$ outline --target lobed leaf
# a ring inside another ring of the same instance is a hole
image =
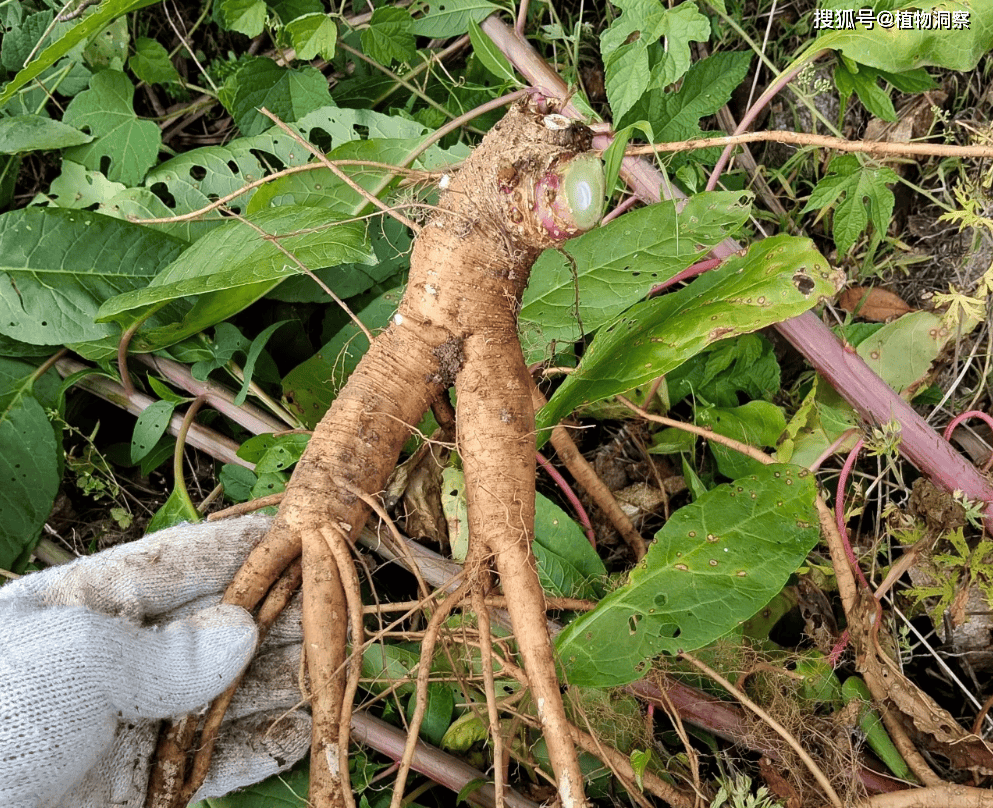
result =
[[[771,465],[733,483],[718,486],[675,513],[655,537],[647,555],[632,572],[627,583],[604,598],[596,609],[574,620],[558,637],[555,645],[571,685],[610,687],[624,685],[642,676],[655,655],[696,650],[724,636],[761,609],[779,591],[819,539],[815,506],[816,487],[813,475],[791,466]]]
[[[752,245],[744,256],[736,256],[679,291],[632,306],[624,316],[600,331],[575,372],[568,376],[547,405],[536,415],[539,436],[577,407],[618,394],[666,374],[711,343],[749,332],[797,315],[814,306],[823,297],[836,293],[843,279],[814,248],[809,239],[778,235]]]
[[[152,121],[139,120],[133,109],[134,87],[124,73],[114,70],[103,70],[93,75],[89,89],[81,93],[71,101],[63,116],[63,122],[94,136],[90,143],[68,149],[65,154],[66,159],[77,162],[92,170],[101,170],[111,181],[119,181],[127,185],[137,184],[156,161],[161,143],[161,134],[158,126]]]

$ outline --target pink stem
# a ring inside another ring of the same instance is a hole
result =
[[[855,351],[842,345],[813,312],[806,313],[778,324],[776,328],[821,374],[855,410],[864,421],[870,424],[884,424],[895,420],[901,427],[900,451],[906,459],[931,478],[935,485],[947,491],[961,490],[972,500],[993,502],[993,489],[985,478],[868,367]],[[480,25],[523,76],[548,97],[566,98],[567,89],[562,81],[529,44],[519,38],[495,16],[491,15]],[[661,198],[663,179],[653,166],[641,159],[628,157],[622,162],[621,175],[643,202],[658,202]],[[742,246],[730,238],[711,251],[715,258],[724,258],[740,250]],[[593,139],[595,148],[605,148],[609,143],[609,136],[599,135]],[[564,114],[579,118],[579,112],[570,102],[563,107]],[[993,532],[993,509],[987,508],[985,518],[988,528]],[[670,183],[666,187],[672,194],[682,196]]]
[[[537,451],[536,456],[537,462],[560,488],[576,512],[577,516],[592,547],[596,550],[596,541],[589,517],[582,504],[566,480],[558,471],[541,453]]]

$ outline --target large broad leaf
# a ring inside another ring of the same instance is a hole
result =
[[[973,71],[981,57],[993,49],[993,0],[923,0],[908,5],[907,9],[896,9],[891,12],[891,20],[905,13],[911,25],[903,26],[899,21],[887,29],[875,24],[870,31],[857,22],[854,30],[831,30],[819,35],[807,52],[816,52],[826,48],[836,49],[856,62],[894,73],[898,73],[926,66],[936,66],[962,72]],[[930,14],[932,23],[928,29],[913,21],[915,13]],[[938,24],[937,14],[947,15],[947,23]],[[965,25],[960,24],[959,19],[965,19]]]
[[[156,161],[161,143],[161,132],[153,121],[139,120],[133,108],[134,87],[124,73],[113,70],[103,70],[93,75],[89,89],[75,97],[64,112],[63,121],[94,136],[92,142],[71,148],[66,153],[67,159],[80,163],[90,169],[103,171],[110,180],[130,185],[137,184]]]
[[[6,105],[17,92],[76,46],[102,31],[114,19],[130,12],[158,2],[158,0],[105,0],[96,9],[83,17],[56,41],[42,50],[30,63],[16,74],[0,93],[0,107]]]
[[[362,222],[336,221],[324,211],[312,207],[285,206],[277,209],[264,211],[247,218],[252,224],[237,220],[212,231],[191,246],[145,288],[120,295],[106,302],[97,315],[101,321],[114,320],[126,328],[145,315],[149,309],[176,300],[197,297],[196,302],[186,316],[171,325],[139,332],[135,350],[148,351],[168,346],[226,319],[249,305],[285,279],[303,272],[287,252],[311,270],[348,263],[367,264],[376,261]]]
[[[326,105],[331,101],[327,81],[319,71],[308,65],[297,68],[282,67],[271,59],[258,57],[242,66],[225,84],[218,97],[234,118],[243,134],[247,136],[260,134],[272,126],[272,121],[259,111],[263,106],[285,122],[296,121],[308,113]]]
[[[754,244],[744,256],[735,256],[719,268],[697,279],[693,284],[674,293],[632,306],[619,320],[601,330],[575,373],[569,376],[536,418],[539,436],[581,404],[602,400],[664,375],[713,342],[759,329],[801,313],[838,290],[844,278],[815,249],[809,239],[779,235]]]
[[[675,513],[657,535],[647,555],[632,572],[627,584],[608,595],[595,610],[574,620],[558,637],[555,644],[571,684],[601,687],[620,686],[640,678],[656,655],[696,650],[722,637],[762,608],[780,590],[819,539],[814,501],[816,493],[814,476],[790,466],[773,465],[732,483],[717,487]]]
[[[500,9],[488,0],[418,0],[410,7],[415,16],[409,31],[417,36],[423,36],[435,38],[445,38],[463,34],[468,31],[470,20],[480,22],[494,12]]]
[[[523,344],[531,362],[542,358],[547,345],[553,340],[572,342],[608,323],[647,293],[652,287],[670,278],[701,258],[716,244],[735,233],[746,220],[750,210],[750,198],[738,192],[700,193],[690,199],[678,215],[674,202],[665,202],[637,210],[565,243],[560,250],[545,250],[535,264],[519,318]],[[581,316],[575,311],[578,303]]]
[[[119,337],[121,331],[113,325],[94,322],[102,302],[124,291],[142,288],[179,254],[186,244],[167,235],[133,224],[94,213],[59,209],[29,208],[0,215],[0,332],[19,341],[39,345],[63,345]],[[177,306],[171,313],[180,317],[185,308]]]
[[[21,572],[27,560],[27,554],[36,544],[42,527],[50,512],[59,487],[58,446],[53,428],[46,415],[43,406],[33,394],[31,376],[34,369],[30,364],[0,357],[0,568]]]

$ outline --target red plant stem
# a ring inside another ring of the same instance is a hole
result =
[[[589,517],[582,504],[566,480],[558,471],[541,453],[536,452],[536,461],[560,488],[575,511],[580,522],[592,547],[596,550],[596,541]]]
[[[880,425],[894,421],[901,426],[900,452],[905,458],[929,477],[936,486],[947,491],[961,490],[970,500],[993,502],[993,488],[980,472],[929,426],[923,419],[865,364],[855,351],[842,345],[826,325],[810,311],[776,325],[777,329],[837,391],[867,424]],[[481,24],[482,28],[520,73],[541,92],[550,98],[565,98],[568,90],[560,78],[528,43],[518,37],[495,16],[491,15]],[[625,157],[620,174],[643,202],[660,201],[663,188],[674,197],[683,197],[678,189],[663,181],[663,177],[653,166],[638,158]],[[722,259],[741,250],[741,245],[728,238],[712,251],[713,257]],[[606,135],[594,138],[594,148],[603,149],[610,143]],[[580,118],[579,112],[570,102],[562,110],[564,114]],[[984,520],[993,533],[993,509],[987,507]]]
[[[993,428],[993,417],[984,412],[976,410],[970,410],[955,417],[946,427],[943,436],[946,441],[950,441],[951,436],[957,426],[970,418],[976,417],[984,421],[989,427]],[[993,454],[989,457],[982,469],[983,473],[988,472],[993,462]]]
[[[836,522],[846,555],[850,564],[855,571],[861,584],[869,591],[869,586],[851,546],[845,521],[844,512],[845,486],[860,452],[864,445],[864,440],[859,439],[849,453],[839,475],[835,501],[835,516]]]
[[[648,297],[652,297],[657,295],[668,288],[678,283],[700,275],[718,266],[723,263],[723,259],[712,258],[701,261],[694,264],[678,273],[664,282],[652,288],[648,293]]]

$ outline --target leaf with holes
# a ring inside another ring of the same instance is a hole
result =
[[[37,345],[59,345],[83,343],[105,339],[113,343],[121,336],[116,325],[94,322],[101,303],[124,291],[143,287],[182,252],[185,243],[148,228],[89,212],[34,207],[0,214],[0,331],[13,339]],[[181,318],[189,306],[184,300],[163,313],[164,319]]]
[[[808,239],[779,235],[753,244],[745,255],[737,255],[683,289],[630,307],[622,317],[600,330],[576,371],[565,379],[548,404],[536,415],[538,434],[547,436],[547,430],[580,405],[599,401],[660,377],[716,341],[753,331],[802,313],[837,291],[845,280],[842,272],[833,269]]]
[[[770,465],[749,476],[717,487],[675,513],[656,535],[647,555],[633,570],[627,583],[604,598],[596,609],[572,621],[556,640],[557,649],[570,684],[599,687],[622,686],[642,676],[655,656],[699,649],[727,634],[766,605],[801,564],[819,538],[815,479],[807,471],[784,465]]]
[[[531,281],[524,295],[520,319],[522,339],[529,362],[544,358],[547,345],[553,340],[571,342],[611,321],[627,308],[644,297],[653,286],[667,280],[704,256],[716,244],[737,232],[750,215],[750,196],[735,192],[716,192],[694,195],[677,216],[674,202],[665,202],[637,210],[565,243],[560,250],[547,250],[539,258],[532,271]]]
[[[7,104],[21,88],[25,86],[75,47],[101,31],[114,19],[130,12],[158,2],[158,0],[106,0],[66,30],[57,40],[37,54],[29,64],[18,72],[4,87],[0,95],[0,108]],[[37,41],[37,37],[32,43],[31,49]],[[18,70],[18,65],[11,70]]]
[[[416,16],[410,29],[414,35],[436,38],[445,38],[463,34],[468,31],[470,19],[479,22],[500,8],[487,0],[418,0],[411,7],[411,12]]]
[[[130,185],[136,185],[156,161],[161,143],[160,128],[152,121],[139,120],[133,109],[134,87],[124,73],[112,70],[103,70],[93,75],[89,88],[71,101],[63,116],[63,122],[94,136],[91,143],[67,149],[65,158],[80,163],[89,169],[102,171],[110,180]]]

